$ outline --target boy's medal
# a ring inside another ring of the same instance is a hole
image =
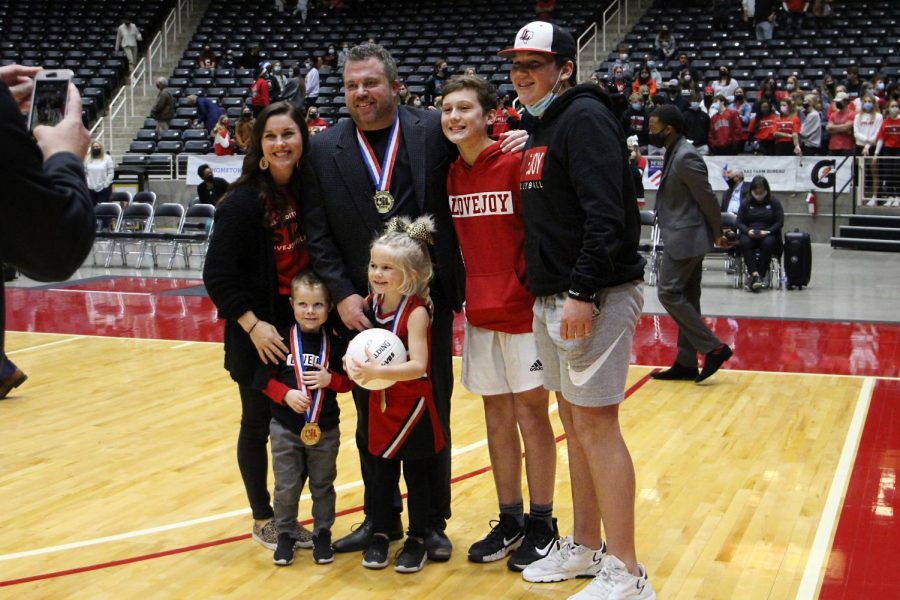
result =
[[[321,429],[317,422],[322,408],[322,404],[325,396],[325,390],[322,388],[315,390],[312,395],[302,381],[303,365],[303,351],[299,326],[295,324],[291,330],[291,348],[294,359],[294,369],[298,384],[298,389],[310,399],[310,405],[305,414],[306,422],[300,433],[301,440],[305,445],[314,446],[321,440]],[[329,346],[327,333],[322,331],[318,364],[325,370],[328,366]]]

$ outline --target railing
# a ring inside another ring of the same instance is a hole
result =
[[[111,148],[112,135],[110,130],[108,140],[104,139],[107,135],[105,127],[105,119],[101,117],[94,124],[89,131],[91,139],[98,141],[103,145],[107,152],[109,152]]]
[[[109,126],[111,130],[114,126],[115,119],[120,112],[122,112],[122,126],[127,128],[127,112],[124,110],[126,106],[127,94],[126,95],[127,86],[123,86],[112,100],[110,103],[108,112],[106,118],[109,118]]]
[[[837,202],[838,196],[844,192],[848,186],[855,186],[854,177],[850,177],[838,190],[837,183],[837,179],[835,176],[832,191],[832,237],[836,236],[837,228]],[[853,162],[854,158],[851,156],[847,156],[838,163],[835,160],[834,173],[838,172],[848,160]],[[853,203],[853,213],[856,213],[856,200]],[[856,192],[851,190],[851,198],[855,198]]]
[[[611,49],[611,44],[616,44],[623,39],[624,32],[623,27],[629,27],[631,10],[643,12],[647,5],[651,4],[653,0],[613,0],[604,11],[599,22],[591,25],[578,39],[577,46],[578,50],[579,80],[583,79],[581,73],[588,71],[582,66],[588,57],[586,52],[589,46],[593,46],[590,56],[590,71],[596,70],[597,66],[608,54]],[[598,35],[600,39],[599,52],[603,53],[598,62]],[[615,30],[613,30],[613,21],[615,21]],[[586,41],[582,42],[586,37]]]
[[[578,77],[579,82],[586,80],[586,74],[597,65],[597,23],[593,22],[587,30],[580,35],[577,41],[577,62],[579,70]],[[589,46],[593,47],[590,70],[584,66],[586,58],[585,54]],[[587,42],[581,42],[587,37]]]
[[[149,180],[187,180],[187,164],[190,155],[185,153],[175,155],[155,153],[153,154],[125,154],[119,164],[123,167],[130,168],[138,167],[143,169]]]
[[[152,77],[154,66],[154,61],[158,61],[157,69],[162,72],[163,68],[163,61],[164,55],[162,51],[163,41],[162,33],[158,32],[157,34],[148,46],[147,57],[147,63],[149,67],[150,75]]]
[[[136,94],[135,89],[140,83],[142,87],[142,95],[146,95],[147,91],[147,82],[149,77],[147,65],[150,56],[144,56],[135,66],[130,75],[129,82],[129,94],[130,116],[135,116],[134,99]]]
[[[176,30],[177,12],[174,8],[166,19],[161,30],[163,41],[163,54],[167,56],[168,54],[168,50],[169,38],[171,37],[173,44],[177,35]]]
[[[854,209],[858,206],[900,206],[900,156],[861,156],[856,158],[856,168],[857,180]]]

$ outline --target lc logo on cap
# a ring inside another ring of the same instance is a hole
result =
[[[519,30],[515,39],[514,46],[500,51],[499,56],[516,52],[533,52],[564,56],[575,60],[577,53],[577,48],[575,40],[571,33],[557,25],[542,21],[536,21],[527,24]]]

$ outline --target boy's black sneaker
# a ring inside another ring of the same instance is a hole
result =
[[[402,548],[398,553],[395,562],[395,571],[401,573],[413,573],[422,570],[427,560],[427,550],[424,541],[416,539],[408,536]]]
[[[507,563],[509,569],[516,572],[520,572],[533,562],[545,557],[553,547],[554,543],[559,537],[556,517],[549,522],[545,519],[531,518],[526,514],[524,538],[520,546],[511,555]]]
[[[491,531],[482,539],[472,544],[468,551],[468,560],[473,562],[484,563],[496,561],[505,557],[511,552],[520,547],[524,537],[524,531],[513,516],[501,513],[498,521],[494,520],[490,521]]]
[[[277,540],[277,545],[273,557],[273,564],[280,566],[286,566],[294,563],[294,548],[296,541],[288,532],[278,533]]]
[[[380,569],[385,568],[388,564],[389,542],[388,538],[381,534],[374,534],[366,550],[362,561],[362,565],[367,568],[374,569]]]
[[[333,562],[334,558],[334,551],[331,542],[331,530],[323,529],[313,534],[312,538],[313,550],[313,561],[317,564],[325,564]]]

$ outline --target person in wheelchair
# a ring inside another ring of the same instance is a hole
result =
[[[755,292],[762,288],[767,275],[772,256],[779,256],[782,248],[781,230],[784,224],[784,213],[781,203],[772,196],[769,183],[765,177],[756,175],[751,182],[749,198],[741,206],[737,215],[737,227],[739,232],[738,247],[749,275],[746,285],[747,290]]]

